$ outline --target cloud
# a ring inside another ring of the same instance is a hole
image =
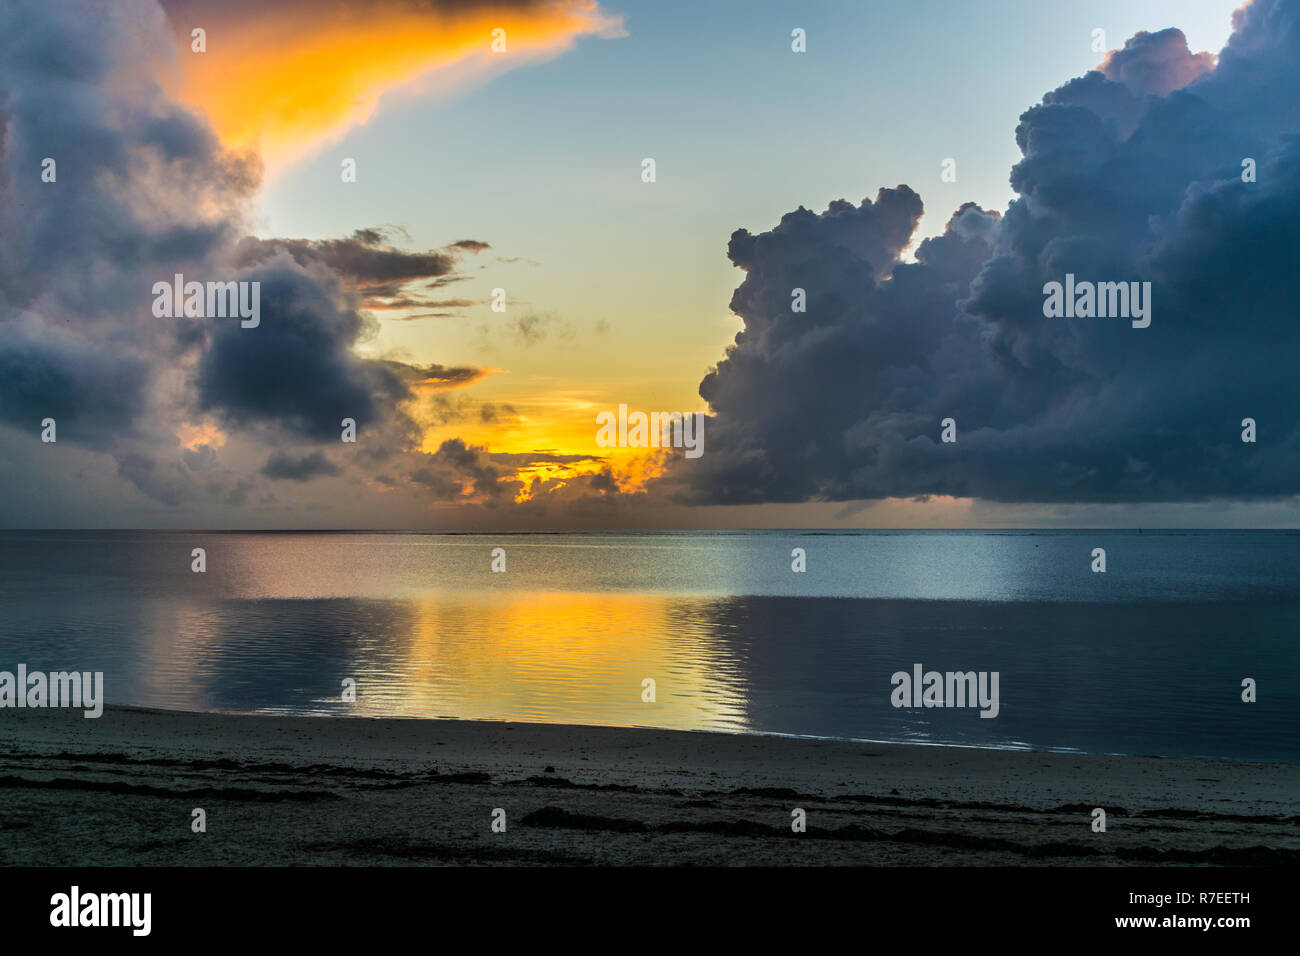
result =
[[[1187,86],[1196,79],[1213,69],[1215,61],[1213,54],[1207,52],[1191,53],[1181,30],[1171,28],[1154,33],[1141,31],[1127,41],[1122,49],[1109,52],[1098,70],[1109,80],[1121,83],[1136,93],[1148,93],[1163,96]]]
[[[349,308],[339,287],[301,269],[285,255],[239,274],[240,281],[256,281],[261,283],[261,321],[257,329],[244,329],[239,322],[210,321],[205,326],[207,345],[197,363],[197,407],[201,412],[214,413],[236,426],[274,423],[297,434],[317,440],[339,435],[342,418],[353,418],[359,426],[371,425],[394,413],[397,404],[410,395],[401,372],[390,363],[361,359],[351,351],[365,331],[365,320],[355,309]]]
[[[273,479],[305,482],[321,476],[337,476],[341,470],[319,451],[300,456],[278,450],[270,456],[261,473]]]
[[[453,248],[476,254],[491,248],[490,244],[486,242],[477,240],[467,239],[456,241],[450,244],[449,248]]]
[[[489,424],[504,424],[518,421],[518,411],[512,406],[505,403],[485,402],[470,398],[462,398],[456,399],[443,394],[434,394],[428,406],[430,422],[438,426],[472,423]]]
[[[396,298],[382,300],[368,299],[364,304],[365,308],[372,311],[400,310],[405,312],[417,308],[429,308],[453,310],[467,308],[476,304],[473,300],[461,299],[440,300],[401,296]],[[412,321],[423,318],[443,318],[455,315],[451,310],[431,313],[403,314],[390,317],[396,321]]]
[[[921,214],[920,197],[903,185],[859,206],[839,201],[819,216],[800,208],[767,234],[735,233],[728,254],[746,274],[731,303],[745,327],[699,389],[711,408],[705,457],[673,468],[667,481],[685,501],[717,503],[970,496],[996,501],[1122,502],[1268,498],[1300,494],[1300,381],[1280,358],[1300,348],[1293,303],[1300,300],[1300,135],[1300,6],[1288,0],[1258,0],[1235,17],[1236,32],[1216,63],[1189,52],[1179,30],[1137,36],[1092,73],[1065,84],[1021,116],[1015,135],[1024,156],[1010,174],[1017,197],[1001,217],[968,204],[954,213],[943,234],[920,244],[913,264],[898,259]],[[1043,317],[1043,285],[1068,273],[1092,281],[1152,282],[1153,324],[1142,330],[1121,319],[1050,319]],[[1241,419],[1253,417],[1267,436],[1254,445],[1240,442]],[[957,421],[957,443],[940,442],[940,421]],[[791,311],[793,288],[807,289],[807,313]],[[1258,181],[1242,182],[1244,157],[1258,161]]]
[[[572,341],[576,336],[576,329],[573,322],[551,312],[542,313],[528,312],[522,315],[507,319],[497,325],[480,324],[477,329],[478,348],[486,352],[495,348],[494,334],[500,335],[517,346],[524,348],[532,348],[551,338],[563,342]]]
[[[427,286],[435,288],[458,277],[453,274],[462,254],[475,254],[490,244],[476,240],[459,240],[440,250],[411,252],[400,249],[389,241],[389,231],[381,228],[357,229],[349,238],[321,240],[243,237],[236,247],[235,264],[244,267],[269,260],[282,252],[288,253],[296,263],[304,267],[321,266],[347,281],[358,290],[363,308],[374,311],[465,308],[474,304],[471,300],[433,298],[410,291],[409,283],[431,278]],[[423,316],[401,316],[410,319]]]
[[[443,442],[435,453],[420,455],[421,464],[409,476],[410,481],[421,487],[434,500],[466,500],[480,503],[495,504],[509,501],[518,490],[519,483],[508,479],[514,472],[507,464],[496,462],[486,448],[468,445],[459,438]]]
[[[11,425],[35,434],[46,417],[55,419],[58,438],[98,448],[108,447],[115,436],[131,430],[145,403],[149,368],[145,358],[128,352],[113,356],[72,336],[41,328],[37,322],[12,320],[0,325],[0,416]]]
[[[216,63],[253,30],[262,41],[276,18],[305,35],[343,8],[319,4],[285,19],[286,6],[170,3],[171,24],[152,0],[50,3],[16,0],[0,8],[0,416],[4,448],[15,450],[5,482],[45,509],[22,520],[55,524],[78,508],[58,507],[56,498],[95,494],[98,510],[150,523],[163,514],[221,516],[235,524],[268,505],[309,515],[334,505],[311,494],[313,478],[345,475],[361,491],[402,498],[403,509],[445,499],[487,509],[508,504],[521,492],[520,468],[564,468],[587,460],[550,451],[499,455],[460,439],[445,441],[431,454],[422,450],[429,401],[474,429],[508,426],[519,417],[511,405],[479,401],[445,402],[444,394],[476,384],[500,369],[360,355],[379,327],[369,310],[460,309],[474,302],[436,292],[467,277],[456,272],[462,258],[492,250],[489,241],[462,237],[439,249],[413,251],[399,226],[364,227],[341,239],[251,237],[251,203],[261,182],[262,158],[243,141],[173,98],[166,54],[178,11],[203,16]],[[180,273],[189,281],[257,282],[261,321],[252,329],[230,319],[153,316],[153,286]],[[397,4],[374,0],[372,14],[381,19],[391,13],[475,24],[488,15],[560,22],[572,14],[591,27],[602,16],[593,4],[569,2],[498,4]],[[348,470],[332,459],[345,419],[355,420],[360,441],[348,449]],[[511,47],[524,55],[549,42],[525,25],[511,31]],[[39,443],[40,421],[47,416],[58,420],[58,445]],[[296,482],[292,503],[277,503],[270,482]],[[93,477],[94,491],[62,473],[71,464]],[[57,160],[57,181],[41,182],[42,160]],[[246,79],[230,74],[232,89]]]
[[[118,4],[14,2],[0,6],[0,320],[0,412],[8,423],[30,434],[44,415],[57,419],[59,448],[85,448],[109,454],[117,467],[107,470],[159,501],[176,504],[202,496],[187,461],[180,459],[176,434],[183,424],[174,404],[159,399],[180,392],[204,337],[197,324],[154,319],[150,311],[152,283],[196,266],[223,273],[229,268],[224,254],[243,230],[243,209],[259,178],[257,157],[225,151],[205,124],[167,98],[147,67],[166,32],[160,9],[144,0],[125,0]],[[169,462],[155,459],[165,447],[173,450]],[[53,181],[40,177],[48,157]]]
[[[320,264],[361,287],[442,276],[452,272],[458,259],[454,252],[432,251],[421,253],[406,252],[384,242],[384,233],[375,229],[357,230],[350,238],[318,240],[244,237],[236,248],[236,264],[244,266],[269,260],[282,251],[288,252],[299,265]]]
[[[180,461],[160,461],[138,453],[129,451],[117,457],[118,473],[147,495],[165,504],[178,505],[194,500],[197,493],[197,486]]]
[[[385,93],[416,88],[422,92],[460,88],[519,65],[555,56],[584,35],[623,36],[621,19],[607,15],[591,0],[362,0],[293,0],[271,4],[258,0],[162,0],[174,34],[181,79],[176,92],[182,102],[205,114],[223,142],[235,148],[254,148],[275,167],[288,163],[371,118]],[[191,30],[205,29],[207,53],[191,53]],[[506,52],[492,53],[493,29],[506,29]]]
[[[261,177],[258,156],[229,149],[200,117],[169,98],[157,52],[168,45],[169,27],[159,7],[148,0],[49,4],[20,0],[0,8],[0,418],[30,440],[46,416],[58,421],[58,453],[84,449],[110,457],[114,478],[168,508],[222,502],[237,508],[255,492],[258,472],[277,479],[325,472],[329,465],[314,444],[339,441],[342,418],[353,418],[371,443],[356,459],[367,464],[418,450],[421,434],[406,410],[421,394],[473,384],[491,371],[472,367],[363,358],[355,351],[378,327],[359,307],[370,292],[401,294],[405,283],[450,283],[457,260],[487,247],[481,240],[462,239],[441,250],[410,252],[393,246],[394,228],[365,228],[342,240],[248,238],[249,204]],[[261,321],[256,329],[218,318],[155,318],[152,285],[178,273],[190,280],[259,282]],[[56,181],[41,181],[43,158],[56,160]],[[270,444],[276,452],[268,461],[258,446]]]
[[[448,390],[466,387],[480,381],[495,370],[482,368],[475,366],[447,366],[436,364],[417,366],[388,360],[385,364],[413,388],[423,392]]]
[[[479,407],[480,422],[487,423],[492,423],[518,420],[517,410],[511,404],[485,402]]]

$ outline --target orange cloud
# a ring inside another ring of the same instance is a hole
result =
[[[256,149],[271,169],[285,165],[371,118],[383,93],[399,89],[443,91],[476,82],[516,66],[557,55],[582,35],[623,36],[621,18],[605,15],[592,0],[292,0],[165,0],[164,4],[181,46],[178,98],[207,115],[224,144],[234,149]],[[191,52],[191,34],[196,27],[205,30],[206,53]],[[492,51],[493,30],[505,29],[505,53]]]
[[[632,493],[644,491],[650,482],[664,474],[674,458],[673,453],[667,449],[656,449],[646,453],[632,454],[623,464],[614,468],[614,475],[619,491],[623,493]]]

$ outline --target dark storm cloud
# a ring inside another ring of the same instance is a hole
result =
[[[9,424],[36,435],[44,418],[55,419],[58,439],[98,448],[108,447],[116,436],[130,431],[145,402],[145,384],[150,370],[145,359],[129,354],[109,355],[69,336],[53,334],[13,321],[0,325],[0,417]]]
[[[873,204],[836,203],[819,216],[800,209],[767,234],[735,234],[728,253],[746,275],[731,304],[746,326],[699,390],[711,406],[705,457],[675,469],[674,480],[688,483],[687,500],[719,502],[783,501],[953,494],[1005,501],[1139,501],[1269,497],[1300,493],[1300,385],[1292,367],[1300,339],[1294,304],[1300,301],[1300,2],[1260,0],[1236,16],[1236,32],[1216,68],[1188,50],[1179,31],[1139,35],[1096,71],[1065,84],[1023,115],[1015,133],[1023,155],[1010,177],[1018,196],[1001,218],[968,205],[956,213],[942,236],[920,244],[914,264],[895,261],[920,214],[920,200],[907,187],[882,191]],[[1135,330],[1126,319],[1045,318],[1043,286],[1069,272],[1082,280],[1153,283],[1152,326]],[[1259,444],[1242,444],[1240,421],[1249,416],[1260,424]],[[940,420],[956,419],[958,443],[940,443]],[[807,313],[791,312],[793,288],[807,289]],[[1258,182],[1242,182],[1242,160],[1258,162]]]
[[[81,446],[110,454],[117,468],[110,470],[156,500],[175,505],[194,498],[197,489],[156,395],[163,382],[183,368],[202,338],[193,325],[155,320],[150,311],[152,282],[201,263],[214,268],[241,228],[236,215],[211,215],[212,208],[237,210],[256,185],[261,170],[255,157],[226,154],[201,120],[168,101],[147,71],[119,69],[122,63],[147,63],[161,34],[162,18],[154,6],[133,0],[111,5],[76,3],[43,4],[19,1],[0,5],[0,419],[32,435],[44,416],[56,419],[60,446]],[[173,449],[170,460],[156,460],[159,447]]]
[[[967,287],[991,249],[987,238],[993,217],[970,205],[955,215],[945,236],[925,241],[917,251],[917,264],[897,264],[889,282],[876,282],[875,268],[862,254],[883,255],[882,246],[869,240],[887,231],[893,235],[893,256],[903,245],[923,210],[913,191],[901,186],[857,207],[838,202],[822,217],[801,210],[797,230],[781,229],[755,237],[740,231],[731,241],[732,260],[748,264],[748,275],[733,297],[732,306],[747,322],[723,361],[701,382],[700,391],[715,413],[705,426],[706,454],[680,472],[706,480],[714,498],[725,502],[795,501],[813,497],[858,497],[876,453],[871,446],[877,430],[929,431],[927,413],[917,405],[931,401],[941,375],[931,363],[957,364],[972,341],[954,345],[953,298]],[[807,313],[792,313],[793,289],[807,292]],[[865,241],[842,241],[854,222],[861,227]]]
[[[278,450],[270,456],[261,473],[273,479],[305,482],[321,476],[337,476],[341,470],[320,451],[316,451],[300,456]]]
[[[356,357],[351,350],[364,331],[364,318],[341,302],[337,291],[285,258],[240,274],[241,281],[260,281],[261,319],[257,328],[244,329],[239,322],[210,322],[210,340],[198,362],[196,385],[199,410],[216,413],[234,425],[275,424],[311,439],[338,438],[343,418],[351,418],[360,426],[369,425],[392,413],[396,402],[410,396],[398,363],[370,361]]]

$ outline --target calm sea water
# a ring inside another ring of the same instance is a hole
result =
[[[471,718],[718,730],[944,744],[1300,762],[1300,533],[1294,532],[784,532],[539,535],[277,534],[0,532],[0,670],[101,670],[109,703],[189,710]],[[982,720],[975,709],[895,709],[890,676],[917,663],[927,670],[1000,672],[1000,715]],[[1258,681],[1258,703],[1240,701],[1243,677]],[[189,570],[194,546],[207,549],[207,573]],[[1089,570],[1096,546],[1107,550],[1107,574]],[[506,549],[506,574],[489,571],[494,547]],[[791,572],[791,549],[807,551],[807,573]],[[357,682],[357,703],[340,700],[346,677]],[[656,702],[642,702],[643,679],[656,681]]]

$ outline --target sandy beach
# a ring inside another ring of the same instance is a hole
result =
[[[1294,865],[1300,861],[1300,766],[1000,751],[634,729],[468,721],[234,716],[110,708],[96,721],[74,711],[8,710],[0,714],[0,863],[11,865],[1120,865],[1133,864]],[[191,832],[192,809],[206,810],[207,833]],[[793,809],[806,810],[807,832],[791,832]],[[1093,833],[1091,811],[1106,809],[1106,833]],[[505,810],[506,832],[492,832],[493,810]]]

